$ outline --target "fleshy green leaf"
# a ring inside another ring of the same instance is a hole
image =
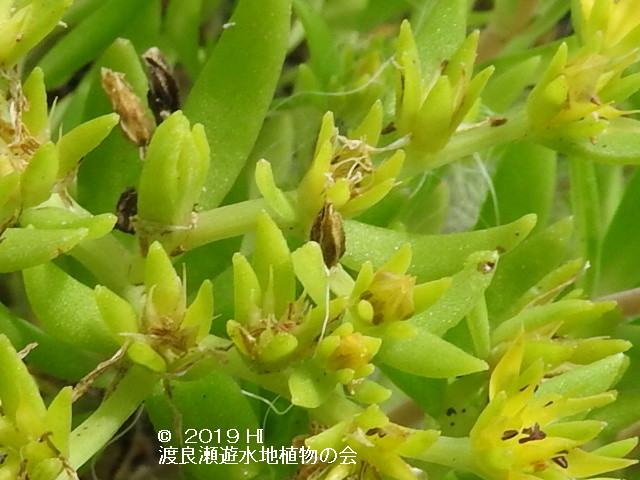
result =
[[[323,305],[326,301],[328,278],[320,246],[314,242],[310,242],[293,252],[291,256],[295,273],[309,295],[317,305]]]
[[[416,14],[412,21],[415,33],[415,40],[419,58],[425,77],[425,83],[429,82],[443,60],[448,59],[452,56],[466,37],[467,2],[463,0],[452,0],[444,2],[439,1],[431,2],[423,2],[423,6],[416,10]]]
[[[124,333],[135,333],[139,331],[138,319],[133,307],[125,300],[115,294],[105,287],[101,286],[96,286],[94,294],[101,315],[105,324],[109,329],[117,342],[121,344],[125,342],[126,338],[120,334]]]
[[[132,21],[140,11],[155,0],[106,0],[70,32],[56,43],[54,47],[42,58],[39,65],[43,69],[48,87],[54,87],[65,81],[71,74],[92,60],[112,42],[116,39],[123,27]]]
[[[482,299],[485,291],[491,281],[498,259],[498,254],[494,252],[476,252],[469,257],[463,270],[452,276],[450,286],[432,307],[410,319],[409,323],[420,329],[425,329],[433,334],[441,336],[450,329],[457,325]]]
[[[493,195],[488,196],[480,213],[478,225],[484,228],[515,221],[523,215],[529,213],[535,213],[538,219],[536,229],[542,229],[546,224],[554,194],[556,175],[556,152],[533,143],[519,142],[506,145],[501,154],[493,179]]]
[[[39,266],[24,270],[23,275],[27,294],[32,308],[38,319],[51,335],[77,346],[91,351],[108,354],[116,349],[117,345],[103,321],[92,290],[79,282],[50,262]]]
[[[535,215],[527,215],[510,224],[486,230],[443,235],[422,235],[405,233],[377,227],[353,221],[345,221],[346,253],[342,260],[344,264],[357,270],[364,261],[371,261],[375,268],[379,268],[391,257],[399,245],[410,244],[413,253],[411,266],[408,273],[417,276],[419,281],[428,281],[451,275],[462,269],[468,256],[475,251],[487,250],[509,251],[521,242],[535,225]]]
[[[599,394],[607,390],[612,387],[626,367],[626,363],[624,354],[620,353],[584,366],[583,366],[549,379],[542,383],[536,395],[541,396],[550,393],[554,393],[576,397],[582,397]]]
[[[187,427],[205,435],[207,430],[212,431],[212,442],[218,443],[218,432],[220,436],[219,444],[232,445],[241,451],[249,446],[252,450],[260,447],[256,442],[256,436],[248,438],[247,434],[256,434],[260,424],[248,400],[235,380],[223,373],[213,372],[197,380],[186,382],[175,382],[171,384],[171,400],[159,389],[146,402],[145,407],[156,430],[164,429],[172,432],[172,445],[177,442],[180,434],[184,435],[184,431]],[[197,464],[185,465],[185,468],[193,478],[201,479],[212,478],[230,479],[253,478],[261,467],[260,463],[254,462],[231,464],[201,462]],[[186,428],[179,432],[175,431],[176,421],[176,411],[180,412],[181,424]],[[234,436],[234,429],[238,432],[238,437]],[[238,443],[231,443],[235,437]]]
[[[39,369],[56,377],[75,382],[81,379],[96,365],[104,358],[100,356],[77,348],[50,335],[34,325],[34,324],[12,314],[7,308],[0,304],[0,333],[7,335],[16,349],[24,348],[28,343],[37,343],[38,347],[30,351],[28,359],[30,363]]]
[[[488,369],[488,365],[483,361],[469,354],[439,337],[425,330],[419,330],[415,336],[407,339],[399,339],[393,338],[385,339],[380,350],[375,358],[375,362],[381,362],[396,369],[416,375],[433,378],[445,378],[468,374]]]
[[[46,412],[45,421],[47,428],[52,432],[51,439],[52,441],[60,451],[63,456],[67,457],[69,453],[68,448],[69,433],[71,429],[72,413],[71,404],[72,388],[68,386],[61,389],[51,402]]]
[[[279,77],[286,49],[290,20],[291,0],[240,0],[229,22],[230,27],[224,30],[212,55],[197,78],[185,105],[184,112],[191,121],[203,124],[211,149],[211,164],[205,185],[206,190],[200,202],[202,208],[211,208],[218,205],[231,188],[249,155],[260,130]],[[237,52],[252,52],[245,55]]]
[[[22,176],[21,182],[22,198],[25,207],[35,206],[47,200],[51,195],[56,176],[58,169],[58,154],[54,146],[51,142],[47,142],[39,147],[31,159]]]
[[[321,82],[325,89],[329,86],[332,77],[340,75],[341,66],[340,57],[335,41],[334,35],[324,21],[323,17],[312,9],[309,2],[301,0],[293,0],[292,4],[296,15],[302,23],[305,30],[307,43],[310,51],[310,56],[309,63],[316,76]]]
[[[117,114],[112,113],[93,119],[78,126],[61,137],[57,144],[60,159],[59,161],[58,178],[64,178],[76,166],[80,159],[91,151],[107,137],[113,128],[118,122],[119,118]]]
[[[71,249],[90,233],[86,228],[72,229],[61,229],[51,230],[27,228],[8,228],[0,238],[0,273],[12,272],[44,263]]]
[[[288,303],[294,299],[295,287],[295,280],[290,252],[283,234],[273,220],[266,214],[261,214],[258,219],[256,230],[256,244],[252,260],[252,264],[264,294],[271,281],[275,302],[275,313],[277,317],[284,312]]]
[[[48,119],[47,98],[44,82],[42,69],[36,66],[23,85],[23,92],[29,104],[29,109],[22,112],[22,120],[34,137],[43,134],[47,139],[49,132],[45,130],[49,125]]]
[[[45,413],[45,406],[39,392],[38,386],[6,336],[0,334],[0,400],[2,401],[3,415],[17,423],[21,423],[25,421],[35,427],[43,420]],[[32,433],[36,435],[40,433],[35,429]]]
[[[335,385],[335,381],[326,375],[325,371],[309,361],[293,370],[288,380],[292,404],[307,408],[316,408],[322,404],[329,396],[334,389]]]
[[[20,217],[20,223],[24,226],[32,225],[39,229],[78,229],[82,228],[87,229],[87,238],[92,239],[103,237],[111,231],[116,221],[116,216],[112,214],[105,214],[83,217],[67,209],[54,207],[41,207],[26,210]]]
[[[640,234],[640,222],[629,220],[636,217],[640,204],[640,171],[636,171],[631,178],[620,203],[602,243],[601,255],[600,274],[596,292],[600,294],[612,293],[637,286],[640,276],[640,245],[638,241]]]
[[[610,121],[605,130],[591,138],[588,134],[582,135],[583,138],[559,139],[547,142],[549,146],[565,154],[589,159],[596,162],[615,165],[640,164],[640,121],[628,118],[617,118]]]
[[[516,300],[523,295],[547,274],[567,259],[568,251],[572,230],[572,219],[567,218],[552,225],[528,239],[519,246],[503,256],[492,283],[487,290],[487,301],[492,322],[505,318],[516,313],[513,309]]]

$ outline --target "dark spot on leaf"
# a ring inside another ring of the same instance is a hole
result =
[[[516,430],[505,430],[502,435],[501,440],[505,441],[510,439],[513,438],[518,435],[518,431]]]
[[[449,407],[446,412],[447,417],[448,416],[455,415],[457,413],[454,407]]]

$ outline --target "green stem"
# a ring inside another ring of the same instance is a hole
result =
[[[591,292],[598,277],[600,258],[600,205],[595,168],[593,163],[581,158],[571,158],[569,162],[570,171],[572,208],[575,216],[580,243],[581,256],[590,262],[590,267],[586,271],[581,283],[587,294]]]
[[[154,386],[158,383],[158,376],[140,367],[134,367],[130,369],[112,392],[89,418],[71,432],[69,449],[70,453],[69,462],[74,469],[78,469],[105,446],[153,390]],[[63,474],[58,480],[64,478]]]
[[[254,229],[258,214],[267,209],[266,201],[262,198],[242,202],[217,208],[199,213],[196,220],[191,228],[175,231],[163,237],[162,242],[170,250],[179,246],[181,250],[188,250],[220,240],[244,234]],[[507,122],[500,126],[485,125],[460,132],[453,136],[443,150],[436,155],[427,157],[406,165],[401,177],[406,180],[427,170],[433,169],[474,153],[513,140],[525,138],[529,129],[525,111],[512,115]]]
[[[529,125],[526,113],[523,109],[507,117],[507,122],[498,126],[493,126],[489,123],[458,132],[452,136],[450,140],[440,152],[406,162],[401,177],[404,181],[425,171],[437,168],[469,155],[515,140],[520,140],[526,138],[529,131]]]
[[[599,195],[601,206],[600,210],[601,220],[601,227],[606,230],[616,211],[625,190],[625,185],[624,174],[622,165],[614,165],[594,164],[596,179],[597,179]]]
[[[266,202],[262,198],[242,202],[205,211],[199,214],[192,228],[172,232],[166,238],[166,244],[179,246],[187,250],[223,239],[242,235],[254,229],[258,215],[267,208]]]

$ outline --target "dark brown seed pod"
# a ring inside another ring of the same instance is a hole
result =
[[[125,74],[102,67],[101,74],[101,79],[102,87],[111,102],[113,109],[120,117],[120,126],[126,138],[138,147],[145,147],[149,144],[153,131],[153,126],[144,109],[142,102],[134,92],[132,88],[125,79]]]
[[[157,126],[174,112],[180,109],[180,90],[172,68],[168,63],[162,52],[156,47],[152,47],[145,52],[142,56],[146,67],[149,84],[149,90],[147,95],[148,105],[154,115]]]
[[[116,225],[113,227],[123,232],[133,234],[135,230],[131,221],[131,218],[137,214],[137,198],[138,196],[135,187],[127,187],[123,193],[120,196],[117,203],[115,213],[117,218]]]
[[[325,264],[330,268],[336,265],[345,252],[345,236],[343,223],[343,219],[340,213],[336,211],[331,203],[325,203],[315,219],[310,232],[310,240],[317,242],[320,246],[322,251]]]

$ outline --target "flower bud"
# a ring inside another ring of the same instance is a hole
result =
[[[156,131],[149,145],[145,165],[142,171],[138,193],[138,216],[140,220],[165,225],[190,225],[192,212],[201,192],[209,165],[209,147],[204,132],[204,128],[199,124],[190,129],[188,120],[179,110],[162,123]]]

